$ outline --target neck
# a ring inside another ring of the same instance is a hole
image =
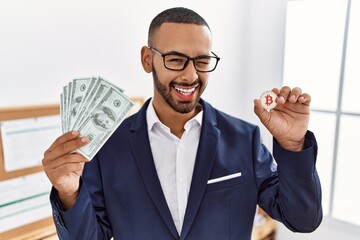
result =
[[[181,138],[182,135],[185,130],[184,127],[185,123],[191,119],[197,114],[201,111],[201,107],[199,103],[198,105],[195,109],[188,113],[181,113],[177,112],[168,105],[164,106],[157,103],[157,102],[153,101],[153,106],[158,117],[161,122],[168,127],[169,127],[171,132],[179,138]]]

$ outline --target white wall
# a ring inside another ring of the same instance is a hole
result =
[[[286,0],[252,0],[240,1],[234,0],[216,1],[166,0],[144,1],[136,0],[127,2],[116,0],[56,0],[52,1],[38,0],[0,0],[0,107],[54,103],[58,103],[62,87],[74,78],[99,75],[125,88],[128,95],[148,97],[152,95],[152,84],[151,75],[144,73],[140,64],[140,48],[147,43],[147,29],[152,18],[159,12],[169,7],[178,6],[190,7],[201,14],[208,21],[214,36],[214,51],[222,57],[217,69],[212,75],[211,80],[203,97],[214,105],[233,115],[258,123],[253,111],[253,98],[257,97],[264,91],[280,84],[281,76],[285,6]]]

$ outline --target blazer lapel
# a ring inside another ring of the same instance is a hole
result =
[[[152,156],[151,149],[148,136],[146,118],[146,110],[149,103],[149,99],[144,105],[140,111],[135,117],[131,128],[135,133],[129,136],[129,141],[133,154],[135,158],[141,175],[143,179],[144,184],[147,190],[149,195],[161,216],[175,239],[179,239],[179,236],[174,223],[160,184]]]
[[[180,239],[185,239],[197,214],[199,208],[206,188],[208,179],[209,179],[217,149],[218,141],[220,135],[220,131],[216,126],[216,120],[214,110],[210,105],[203,101],[201,101],[204,111],[202,127],[201,134],[193,175],[186,211],[182,228]]]

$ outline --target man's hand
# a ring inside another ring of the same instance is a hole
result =
[[[260,100],[256,99],[254,101],[254,111],[264,125],[270,132],[281,146],[288,150],[297,151],[301,151],[303,148],[306,132],[308,128],[310,111],[309,105],[310,107],[311,98],[309,94],[303,93],[301,89],[297,87],[291,89],[286,86],[280,89],[276,88],[271,90],[278,95],[276,107],[268,112],[267,110],[262,107]]]
[[[78,153],[72,153],[77,149],[85,145],[89,142],[89,138],[85,137],[79,138],[79,131],[73,131],[64,134],[55,140],[51,146],[45,151],[42,163],[46,174],[53,185],[58,192],[60,200],[65,210],[71,208],[75,202],[79,191],[80,177],[83,171],[84,163],[88,161],[85,157]]]

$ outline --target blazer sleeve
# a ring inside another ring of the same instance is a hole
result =
[[[53,188],[50,196],[50,200],[53,211],[53,217],[57,232],[60,240],[70,240],[109,239],[112,237],[112,233],[109,222],[107,221],[103,198],[101,192],[101,182],[99,178],[99,171],[93,168],[97,166],[97,161],[96,157],[89,163],[91,170],[86,172],[91,174],[92,182],[99,184],[92,185],[90,190],[81,178],[81,185],[78,197],[76,202],[72,208],[66,211],[62,209],[58,196],[57,191]],[[90,191],[96,192],[92,200],[90,196]]]
[[[308,131],[306,135],[304,150],[297,152],[288,151],[277,144],[275,140],[273,142],[273,155],[277,164],[277,170],[272,170],[271,176],[265,178],[266,174],[264,171],[266,163],[263,159],[264,155],[261,144],[256,152],[255,168],[259,190],[258,203],[271,217],[283,223],[290,230],[296,232],[312,232],[319,226],[322,220],[321,191],[321,186],[317,171],[315,166],[317,153],[317,142],[312,132]]]

